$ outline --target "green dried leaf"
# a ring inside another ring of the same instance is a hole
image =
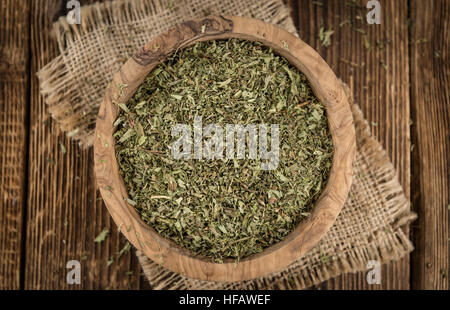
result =
[[[103,242],[105,240],[109,233],[109,229],[108,228],[104,228],[102,232],[94,239],[94,242],[99,243]]]
[[[59,144],[61,149],[61,153],[63,154],[66,154],[66,148],[60,141]]]
[[[133,206],[136,206],[137,205],[136,202],[135,202],[132,200],[128,198],[124,198],[124,200],[128,203]]]
[[[70,138],[76,135],[77,133],[78,135],[79,129],[80,128],[77,128],[73,130],[68,133],[67,136]]]

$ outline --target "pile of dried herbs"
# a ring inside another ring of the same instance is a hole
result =
[[[309,216],[312,206],[321,193],[326,183],[332,163],[333,147],[324,106],[314,95],[305,76],[270,49],[258,43],[235,39],[203,42],[179,51],[154,69],[126,105],[121,105],[121,112],[116,122],[116,152],[119,168],[130,197],[127,201],[136,208],[144,220],[160,234],[194,253],[210,257],[219,262],[226,258],[239,259],[258,252],[286,237],[301,220]],[[276,170],[262,171],[259,160],[240,159],[206,160],[175,160],[169,149],[174,139],[171,135],[171,127],[176,124],[193,124],[194,116],[202,116],[203,123],[234,124],[279,124],[280,134],[279,164]]]

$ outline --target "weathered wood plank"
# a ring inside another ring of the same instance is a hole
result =
[[[112,254],[110,237],[102,246],[110,247],[102,252],[97,245],[87,245],[102,228],[95,226],[95,230],[81,222],[91,220],[97,224],[99,220],[92,218],[98,214],[107,217],[101,224],[109,224],[105,209],[98,203],[88,203],[86,196],[95,196],[87,190],[94,182],[87,163],[93,156],[81,150],[58,132],[58,136],[68,149],[66,155],[69,159],[47,157],[39,152],[51,150],[53,155],[61,152],[55,139],[49,138],[49,133],[58,129],[48,118],[42,99],[38,95],[34,73],[56,54],[55,44],[48,44],[48,32],[43,34],[50,24],[61,7],[61,1],[41,1],[33,5],[33,26],[41,25],[33,32],[33,49],[39,58],[33,60],[32,109],[33,109],[30,147],[35,147],[30,154],[30,192],[35,191],[34,195],[30,195],[29,222],[34,228],[27,227],[34,234],[28,238],[27,260],[35,262],[27,267],[26,288],[65,287],[63,258],[57,265],[46,257],[71,257],[75,254],[80,255],[77,248],[96,251],[94,258],[88,258],[83,264],[83,288],[104,287],[113,280],[109,273],[118,272],[105,270],[102,266],[107,258],[101,256],[104,251]],[[429,7],[429,2],[412,1],[412,35],[418,40],[432,33],[439,40],[434,40],[432,45],[412,43],[411,47],[413,139],[414,146],[413,159],[414,188],[418,187],[422,194],[413,197],[415,208],[420,214],[420,222],[416,231],[417,249],[414,256],[413,279],[413,288],[448,288],[448,279],[441,277],[448,270],[448,134],[448,56],[448,5],[445,1],[435,2]],[[312,5],[312,1],[300,1],[294,15],[300,27],[302,39],[318,49],[340,77],[352,86],[355,96],[369,120],[376,122],[373,131],[384,145],[393,160],[404,188],[409,191],[409,146],[408,135],[409,109],[407,90],[408,78],[406,22],[406,1],[382,2],[383,12],[382,25],[367,29],[374,32],[375,38],[388,38],[392,41],[381,54],[385,57],[386,71],[379,64],[379,53],[367,53],[363,45],[363,38],[345,26],[339,27],[339,23],[346,20],[345,14],[357,15],[342,2],[326,2],[327,8]],[[407,288],[406,280],[409,276],[409,268],[406,260],[384,268],[382,288]],[[20,254],[7,252],[8,257],[14,257],[12,265],[3,266],[5,256],[1,256],[2,266],[1,272],[7,272],[1,282],[8,288],[18,288],[20,276],[16,272]],[[323,288],[366,288],[365,273],[347,275],[329,282]],[[2,170],[1,179],[3,192],[5,179],[5,159],[19,167],[23,167],[24,159],[20,165],[20,155],[25,156],[24,147],[9,153],[13,158],[6,157],[12,144],[1,141],[2,152],[0,156]],[[321,18],[328,23],[333,19],[335,33],[332,37],[333,44],[326,50],[317,40]],[[47,232],[53,227],[64,233],[57,241],[80,239],[68,250],[48,250],[51,237]],[[22,201],[4,195],[1,202],[2,222],[6,210],[11,210],[8,206],[24,205]],[[7,111],[18,113],[4,99],[11,98],[11,93],[0,93],[2,124]],[[19,220],[15,209],[14,221],[1,226],[1,233],[7,235]],[[65,184],[65,192],[58,186],[49,191],[53,185],[48,179],[57,177],[59,184]],[[19,96],[26,96],[26,86],[15,90],[11,85],[9,92],[14,91]],[[72,184],[78,171],[82,172],[83,178],[79,185]],[[1,17],[6,16],[3,10],[9,10],[16,5],[16,1],[9,1],[15,4],[2,6]],[[11,71],[4,71],[2,60],[0,83],[4,83],[3,77]],[[2,248],[11,241],[10,237],[5,238],[1,235]],[[68,215],[67,225],[59,218],[61,214]],[[383,97],[379,104],[374,104],[373,96]],[[440,16],[440,27],[435,26],[436,16]],[[367,60],[364,68],[353,66]],[[14,174],[22,185],[19,172]],[[20,44],[26,44],[26,40],[16,40]],[[18,75],[26,78],[26,70]],[[53,140],[46,149],[46,140]],[[433,54],[441,50],[440,58]],[[25,143],[26,139],[18,139],[19,143]],[[103,281],[96,279],[101,273]],[[431,7],[434,11],[424,14]],[[345,42],[351,42],[350,46],[345,47]],[[0,138],[13,139],[8,135]],[[15,244],[9,248],[19,249]],[[65,227],[69,227],[70,232],[64,231]],[[400,125],[394,120],[402,120]],[[13,117],[20,119],[20,114]],[[349,64],[343,60],[354,62]],[[23,130],[25,138],[26,126]]]
[[[66,1],[58,0],[34,0],[31,9],[31,49],[33,57],[31,64],[31,78],[29,180],[27,222],[25,289],[73,289],[140,288],[139,278],[140,268],[136,258],[131,251],[125,253],[118,259],[116,254],[127,242],[118,232],[97,192],[93,169],[93,150],[82,150],[61,132],[48,114],[46,105],[39,93],[39,87],[36,72],[57,55],[57,46],[50,33],[52,23],[61,15],[66,13],[65,6]],[[67,285],[66,280],[66,263],[70,260],[78,260],[81,264],[81,285]],[[94,239],[105,227],[110,228],[110,233],[103,243],[95,243]],[[114,255],[114,261],[108,268],[108,260]]]
[[[7,0],[0,2],[0,133],[0,289],[19,289],[21,285],[21,278],[23,239],[23,222],[25,207],[27,148],[28,89],[29,39],[29,23],[30,3],[26,0]]]
[[[410,183],[409,90],[408,26],[408,4],[406,0],[392,1],[381,1],[381,25],[367,25],[365,21],[367,12],[366,5],[367,1],[362,0],[352,1],[322,1],[300,0],[298,2],[288,1],[296,11],[292,13],[302,39],[316,49],[328,63],[339,77],[351,87],[356,101],[360,106],[365,116],[372,124],[372,132],[386,149],[397,171],[399,179],[407,195],[410,193]],[[324,284],[319,288],[332,289],[409,289],[409,258],[382,267],[382,285],[367,285],[365,273],[343,275]],[[319,38],[321,27],[325,30],[334,30],[330,46],[324,47]]]
[[[414,122],[412,126],[413,160],[412,170],[413,206],[419,217],[418,221],[413,227],[415,239],[416,250],[413,254],[412,269],[412,289],[449,289],[449,283],[448,272],[450,267],[449,244],[449,227],[450,185],[449,181],[450,125],[450,95],[449,91],[450,79],[450,11],[450,2],[446,0],[420,1],[412,0],[411,9],[411,109]]]

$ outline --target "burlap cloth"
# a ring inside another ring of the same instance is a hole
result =
[[[69,25],[64,17],[54,24],[54,30],[61,54],[44,67],[38,74],[42,93],[45,98],[52,116],[68,134],[85,147],[92,145],[97,111],[107,85],[114,74],[128,57],[154,37],[180,22],[212,14],[236,15],[257,18],[280,26],[293,33],[295,29],[287,7],[279,0],[221,0],[184,0],[180,1],[146,0],[118,0],[111,2],[99,3],[81,8],[81,25]],[[284,270],[256,280],[224,284],[190,279],[168,271],[137,252],[144,274],[154,289],[301,289],[321,282],[344,273],[366,270],[369,260],[377,260],[381,263],[398,260],[413,251],[413,245],[401,228],[416,217],[410,210],[410,206],[396,177],[395,170],[381,146],[370,134],[369,126],[358,107],[352,101],[351,106],[356,126],[357,150],[353,185],[348,199],[333,227],[314,249]]]

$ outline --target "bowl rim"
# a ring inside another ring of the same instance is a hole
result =
[[[350,190],[356,149],[355,129],[349,103],[341,83],[330,68],[317,52],[300,39],[277,26],[255,19],[232,16],[211,16],[185,22],[174,27],[149,42],[124,64],[108,86],[98,114],[94,139],[94,164],[97,183],[106,206],[121,233],[140,251],[153,261],[172,271],[191,278],[220,282],[242,281],[264,276],[281,270],[298,259],[319,242],[335,221],[344,204]],[[217,264],[209,258],[193,255],[190,251],[161,236],[151,227],[143,221],[137,211],[124,200],[129,196],[120,175],[115,154],[114,123],[119,112],[115,103],[125,103],[135,92],[147,75],[170,54],[178,49],[187,47],[201,41],[224,39],[235,38],[259,42],[271,48],[307,76],[315,95],[325,104],[334,150],[332,166],[326,186],[314,205],[311,216],[301,222],[288,236],[257,254],[250,255],[236,263],[231,259]]]

